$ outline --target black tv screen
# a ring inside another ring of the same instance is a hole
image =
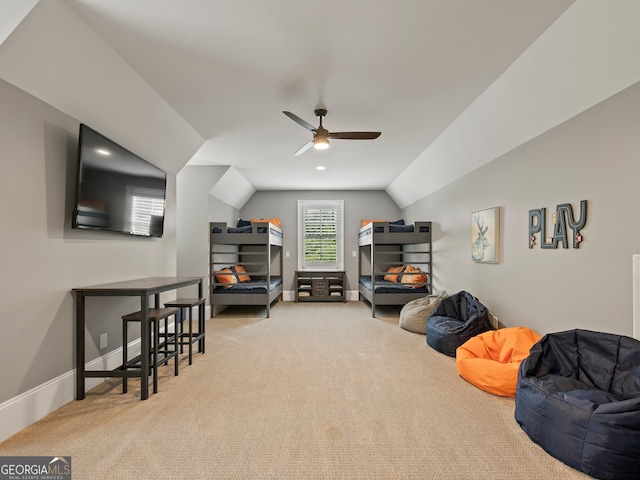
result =
[[[81,123],[79,132],[78,161],[75,210],[73,214],[72,227],[79,229],[95,229],[151,237],[161,237],[163,233],[166,193],[166,173],[162,170],[85,125]]]

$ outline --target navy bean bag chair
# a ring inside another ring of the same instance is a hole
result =
[[[532,440],[553,456],[568,465],[598,479],[640,480],[640,342],[630,337],[584,330],[572,330],[546,335],[532,347],[530,354],[521,364],[516,388],[515,419]]]
[[[461,291],[442,300],[432,312],[427,322],[427,342],[431,347],[440,352],[452,357],[456,357],[456,349],[474,336],[493,329],[487,308],[474,297],[466,291]]]

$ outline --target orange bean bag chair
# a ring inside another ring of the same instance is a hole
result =
[[[456,365],[460,376],[477,387],[490,393],[502,396],[515,397],[518,372],[521,362],[527,357],[532,346],[540,340],[541,336],[527,327],[511,327],[486,332],[473,337],[456,349]]]

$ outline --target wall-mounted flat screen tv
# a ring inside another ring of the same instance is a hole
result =
[[[161,237],[163,233],[166,193],[166,173],[157,167],[85,125],[81,123],[79,133],[77,180],[76,187],[76,202],[71,227],[79,229],[95,229],[149,237]]]

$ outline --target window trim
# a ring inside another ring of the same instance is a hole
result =
[[[298,200],[298,271],[339,271],[344,270],[344,200]],[[336,260],[335,264],[319,266],[305,263],[304,258],[304,216],[306,209],[336,209],[338,214],[337,225]]]

